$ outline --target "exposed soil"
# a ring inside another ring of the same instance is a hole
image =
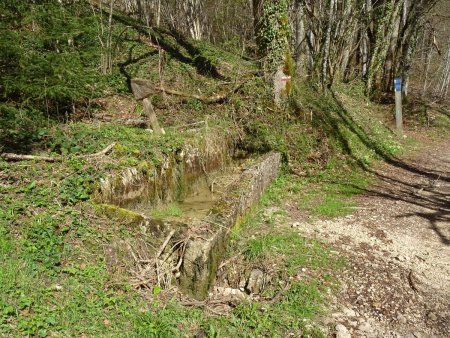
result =
[[[415,157],[382,165],[373,171],[378,181],[358,198],[357,207],[352,215],[330,220],[311,220],[295,208],[290,208],[290,221],[300,223],[299,230],[303,235],[330,243],[338,252],[347,257],[348,264],[338,277],[341,282],[341,289],[331,303],[331,316],[322,319],[322,324],[327,328],[329,336],[350,337],[450,337],[450,141],[442,143],[432,143]]]

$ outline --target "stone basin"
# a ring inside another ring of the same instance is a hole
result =
[[[111,217],[116,218],[124,217],[128,220],[132,219],[132,224],[154,242],[150,247],[157,248],[170,233],[170,244],[165,247],[169,250],[176,243],[183,241],[183,249],[169,254],[174,263],[181,262],[177,274],[173,276],[171,283],[177,284],[182,291],[195,299],[202,300],[206,298],[210,289],[214,284],[218,267],[223,259],[232,229],[236,226],[259,200],[267,187],[279,174],[281,159],[281,154],[272,151],[244,165],[236,166],[234,170],[226,175],[218,175],[208,174],[203,187],[197,183],[197,187],[178,204],[181,215],[162,218],[155,218],[152,214],[153,206],[146,208],[141,204],[136,204],[133,210],[126,209],[109,204],[101,204],[100,209]],[[110,252],[120,250],[120,245],[112,245]],[[220,177],[225,177],[227,184],[219,184]],[[130,257],[115,253],[110,257]],[[110,261],[106,263],[110,266],[119,263],[114,261]],[[148,253],[148,256],[155,255],[154,251]]]

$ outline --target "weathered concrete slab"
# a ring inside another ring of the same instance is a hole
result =
[[[280,153],[270,153],[262,157],[259,161],[243,172],[240,178],[228,191],[225,195],[214,207],[210,216],[196,224],[191,224],[191,240],[187,243],[180,281],[180,287],[186,293],[197,299],[205,299],[210,288],[214,283],[218,267],[224,255],[230,232],[254,204],[258,202],[264,191],[268,186],[279,174],[281,158]]]
[[[215,132],[212,128],[209,133],[205,134],[204,138],[188,144],[168,155],[161,156],[159,166],[149,162],[146,167],[132,167],[124,169],[120,174],[113,174],[101,180],[99,190],[93,198],[98,203],[110,204],[133,209],[136,205],[154,205],[171,202],[184,197],[195,184],[197,180],[205,178],[205,174],[218,170],[229,164],[233,151],[233,142],[231,137],[227,137],[222,133]]]

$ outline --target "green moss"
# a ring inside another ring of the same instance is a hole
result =
[[[130,225],[137,226],[141,224],[145,221],[145,217],[142,215],[133,211],[109,204],[97,204],[93,206],[99,214],[105,215],[110,218],[118,220],[121,222],[124,222]]]
[[[292,56],[291,52],[289,48],[286,48],[284,59],[284,62],[283,71],[286,75],[290,76],[294,76],[295,72],[295,62]]]

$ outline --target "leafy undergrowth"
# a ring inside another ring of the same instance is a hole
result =
[[[111,322],[111,332],[120,332],[130,326],[130,320],[137,309],[133,310],[140,301],[133,293],[128,293],[125,286],[118,287],[108,286],[108,277],[102,257],[102,245],[116,232],[121,233],[120,229],[111,225],[109,220],[96,216],[90,206],[79,202],[89,199],[89,188],[80,182],[93,179],[94,172],[81,172],[68,166],[42,163],[12,164],[0,161],[1,170],[0,201],[1,206],[0,215],[0,249],[2,257],[0,264],[0,330],[4,335],[19,336],[46,336],[56,332],[64,336],[72,336],[87,333],[91,335],[98,335],[105,331],[104,319]]]
[[[170,300],[164,292],[147,301],[127,283],[126,275],[122,280],[112,279],[106,268],[103,246],[119,238],[124,240],[133,236],[133,231],[125,224],[97,215],[90,203],[90,197],[100,179],[109,173],[128,167],[138,167],[148,163],[157,165],[161,156],[175,151],[191,137],[169,128],[166,136],[159,137],[139,129],[105,123],[92,124],[79,122],[47,129],[40,144],[36,144],[36,153],[63,157],[64,161],[55,163],[35,162],[0,162],[0,194],[1,254],[7,258],[0,262],[0,285],[1,303],[0,331],[6,335],[77,336],[125,335],[170,337],[177,336],[191,336],[202,330],[210,337],[233,336],[283,336],[289,333],[320,336],[320,331],[311,324],[311,320],[325,309],[326,295],[337,285],[331,275],[343,263],[320,243],[302,238],[290,229],[277,227],[277,212],[266,217],[262,211],[251,217],[237,229],[229,253],[245,251],[245,265],[264,266],[273,262],[274,278],[262,295],[271,300],[281,291],[281,297],[275,302],[257,301],[239,304],[228,316],[215,317],[201,310],[183,307],[174,299]],[[285,196],[294,196],[300,205],[306,199],[302,194],[316,194],[324,203],[310,206],[314,213],[331,216],[342,213],[342,203],[347,206],[346,198],[363,188],[365,181],[357,175],[339,175],[345,158],[338,156],[337,147],[329,154],[325,154],[325,167],[307,154],[318,151],[312,136],[299,136],[314,145],[304,150],[305,169],[313,174],[307,178],[281,176],[261,199],[261,208],[267,209],[280,204]],[[285,119],[278,129],[262,129],[265,136],[259,139],[258,151],[276,150],[289,151],[281,132],[290,120]],[[118,142],[110,155],[94,160],[84,159],[76,156],[96,152],[113,142]],[[223,120],[216,123],[216,129],[228,124]],[[261,112],[255,124],[265,120]],[[279,285],[280,281],[289,281],[289,285]],[[252,135],[253,143],[259,135]],[[315,190],[305,193],[313,185]],[[309,272],[302,276],[302,268]],[[332,142],[331,136],[326,142]]]
[[[289,332],[303,332],[312,336],[321,335],[308,321],[323,310],[324,295],[336,284],[328,273],[341,264],[331,252],[319,243],[304,239],[286,230],[259,232],[257,237],[243,236],[251,240],[246,244],[246,258],[253,264],[273,258],[278,261],[278,279],[265,291],[265,297],[272,297],[281,289],[278,280],[293,280],[279,300],[270,304],[262,302],[241,303],[227,316],[216,317],[200,310],[183,307],[175,299],[169,300],[164,292],[153,296],[150,302],[129,286],[124,275],[123,280],[111,279],[105,264],[103,246],[116,238],[126,239],[133,235],[132,230],[125,225],[96,214],[89,201],[91,190],[99,176],[97,163],[69,160],[63,163],[23,162],[12,163],[0,161],[1,184],[0,204],[5,207],[0,210],[0,253],[4,258],[0,263],[0,333],[9,336],[103,336],[107,335],[171,337],[176,336],[191,336],[202,330],[210,337],[267,335],[280,337]],[[285,182],[280,178],[262,199],[262,207],[275,204],[282,199]],[[327,271],[304,279],[297,275],[302,268],[312,270]],[[258,226],[250,217],[243,228],[252,231]],[[288,186],[295,190],[296,182]]]

